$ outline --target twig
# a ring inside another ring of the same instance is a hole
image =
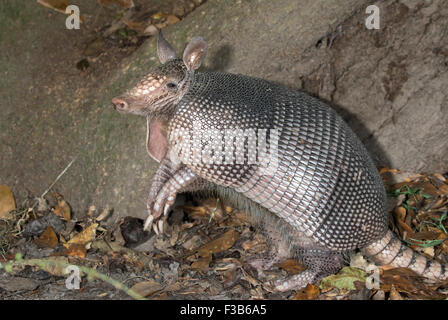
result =
[[[54,273],[55,265],[62,269],[69,266],[73,266],[73,264],[55,260],[50,258],[51,259],[30,259],[24,260],[19,253],[18,255],[17,253],[15,261],[11,261],[6,263],[0,263],[0,269],[4,269],[8,272],[12,272],[13,268],[16,267],[35,266],[52,274]],[[77,266],[80,271],[84,273],[90,278],[96,278],[108,283],[117,289],[123,291],[127,294],[135,299],[140,300],[147,300],[139,294],[122,283],[110,277],[91,268],[83,266]]]
[[[66,167],[58,176],[53,182],[47,189],[40,197],[41,198],[43,198],[49,191],[57,182],[65,173],[67,171],[77,158],[77,155]]]

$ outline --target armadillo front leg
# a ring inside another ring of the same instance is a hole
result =
[[[168,158],[163,158],[153,178],[149,194],[147,201],[147,207],[149,211],[151,205],[162,187],[173,175],[182,165],[173,162]]]
[[[195,191],[204,188],[204,184],[210,184],[197,176],[188,168],[184,166],[180,166],[163,184],[160,180],[156,180],[154,189],[158,189],[157,193],[154,197],[150,193],[150,202],[147,203],[149,215],[143,228],[148,229],[153,225],[155,233],[163,232],[163,222],[166,218],[169,211],[175,200],[178,193],[189,191]]]

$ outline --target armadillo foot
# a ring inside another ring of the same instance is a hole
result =
[[[308,284],[312,284],[318,281],[319,277],[318,276],[318,272],[311,270],[306,270],[298,274],[288,277],[289,278],[269,282],[268,286],[274,290],[282,292],[295,289],[299,289],[304,287]]]
[[[321,249],[315,249],[295,248],[296,253],[302,262],[307,268],[305,271],[287,278],[271,282],[269,287],[274,289],[276,291],[286,291],[294,289],[299,289],[304,287],[308,284],[314,284],[318,282],[323,278],[329,275],[337,273],[341,269],[344,264],[344,259],[342,253],[328,251]]]

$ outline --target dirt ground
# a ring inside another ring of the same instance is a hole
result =
[[[304,270],[297,260],[289,260],[264,274],[258,274],[246,262],[266,251],[268,245],[263,235],[247,218],[245,214],[214,199],[199,199],[188,195],[182,196],[170,218],[165,236],[142,232],[139,207],[116,212],[105,203],[96,203],[93,194],[118,189],[102,197],[144,204],[140,196],[147,190],[155,163],[148,163],[145,149],[131,149],[127,144],[146,134],[139,120],[122,121],[119,127],[108,126],[117,116],[103,107],[96,93],[105,89],[104,83],[121,77],[104,95],[112,96],[128,87],[130,76],[125,67],[142,74],[146,71],[137,69],[140,60],[151,56],[145,53],[133,60],[133,53],[144,48],[144,41],[153,42],[153,35],[143,32],[149,23],[162,28],[180,23],[190,15],[200,15],[204,1],[192,0],[147,1],[134,0],[136,7],[130,14],[117,4],[101,5],[94,1],[78,1],[83,13],[83,29],[68,36],[65,29],[58,27],[66,16],[49,8],[37,12],[30,1],[20,7],[6,2],[1,3],[0,35],[5,54],[1,55],[0,100],[12,107],[4,108],[0,129],[2,170],[0,177],[14,192],[17,208],[9,219],[0,219],[0,299],[133,299],[135,292],[150,299],[446,299],[446,284],[429,284],[408,270],[381,268],[384,281],[380,289],[366,289],[365,262],[357,256],[352,257],[352,266],[327,282],[283,293],[272,292],[266,283]],[[316,39],[315,44],[303,52],[296,52],[294,47],[260,49],[259,57],[275,52],[288,58],[285,64],[275,60],[259,69],[250,54],[240,55],[244,68],[236,65],[231,51],[222,45],[220,58],[205,66],[211,70],[225,70],[260,76],[305,90],[330,102],[359,134],[379,163],[415,171],[429,170],[430,174],[408,174],[387,182],[395,202],[390,225],[399,235],[413,235],[413,248],[432,258],[447,263],[448,248],[445,244],[447,201],[446,150],[447,96],[442,92],[447,82],[447,54],[445,6],[436,1],[429,3],[410,1],[407,6],[399,1],[378,1],[387,14],[383,21],[387,27],[380,36],[368,34],[360,21],[363,12],[357,11],[338,23],[332,32]],[[64,270],[69,264],[84,268],[79,290],[67,289]],[[73,163],[76,175],[66,174],[44,197],[45,201],[35,202],[74,157],[89,159]],[[134,176],[137,171],[140,175],[134,184],[139,191],[127,196],[121,191],[120,178]],[[421,117],[423,112],[432,116],[416,131],[414,119]],[[120,174],[111,181],[108,169],[113,162]],[[53,32],[33,37],[29,30],[43,28]],[[421,106],[428,108],[420,114],[414,111]],[[16,36],[21,25],[28,30]],[[140,159],[135,165],[125,166],[134,159]],[[122,78],[117,72],[118,66],[124,70]],[[397,148],[393,153],[386,152],[385,148]],[[22,142],[10,137],[19,134]],[[356,107],[366,111],[359,114]],[[408,22],[415,15],[415,23]]]

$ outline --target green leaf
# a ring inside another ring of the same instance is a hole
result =
[[[340,289],[357,290],[353,282],[358,281],[365,282],[367,277],[368,277],[367,273],[360,269],[352,267],[344,267],[338,274],[329,276],[321,280],[319,287],[320,289],[324,289],[330,287],[334,287]]]

